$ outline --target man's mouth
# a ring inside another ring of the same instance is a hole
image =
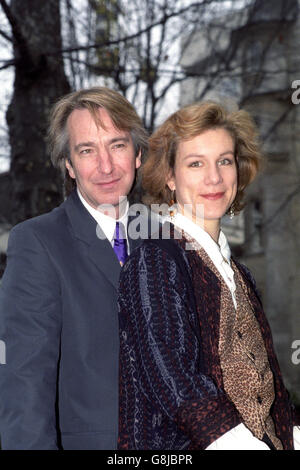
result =
[[[94,184],[101,187],[105,188],[109,188],[112,187],[118,183],[119,179],[115,179],[110,181],[105,181],[95,182]]]

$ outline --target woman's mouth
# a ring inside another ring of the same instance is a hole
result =
[[[220,199],[224,196],[225,192],[216,192],[218,193],[213,193],[201,194],[201,198],[202,197],[208,200],[214,201]]]

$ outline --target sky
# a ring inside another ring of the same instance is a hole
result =
[[[11,67],[8,69],[0,70],[0,172],[7,171],[9,168],[9,159],[10,149],[7,140],[7,127],[5,118],[5,114],[11,97],[14,74],[13,68]],[[12,56],[11,48],[6,40],[0,36],[0,69],[4,63],[3,61],[10,59]],[[0,8],[0,29],[9,32],[6,19],[3,14]]]

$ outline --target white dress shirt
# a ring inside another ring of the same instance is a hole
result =
[[[208,233],[190,219],[177,211],[173,217],[165,216],[162,218],[162,222],[167,221],[171,222],[177,227],[184,231],[198,242],[206,252],[222,276],[226,284],[230,290],[235,308],[237,307],[235,293],[236,287],[234,279],[234,272],[230,265],[231,252],[225,234],[220,230],[218,242],[217,244]],[[245,425],[242,423],[224,434],[219,438],[208,446],[205,450],[270,450],[268,446],[262,441],[256,438]],[[293,430],[294,444],[295,450],[300,450],[300,426],[294,426]]]
[[[124,226],[127,243],[127,252],[129,256],[129,247],[127,231],[128,216],[129,204],[127,200],[125,212],[120,219],[116,219],[105,214],[94,208],[89,204],[87,202],[83,197],[77,187],[77,192],[79,197],[81,201],[84,206],[96,221],[100,227],[106,237],[113,247],[116,224],[117,221],[121,222]]]

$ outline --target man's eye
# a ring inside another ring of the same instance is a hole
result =
[[[81,155],[86,155],[91,153],[92,151],[92,149],[88,149],[90,148],[86,149],[82,149],[80,152]]]
[[[125,144],[124,143],[121,143],[113,145],[113,147],[111,148],[116,149],[120,149],[125,147]]]

